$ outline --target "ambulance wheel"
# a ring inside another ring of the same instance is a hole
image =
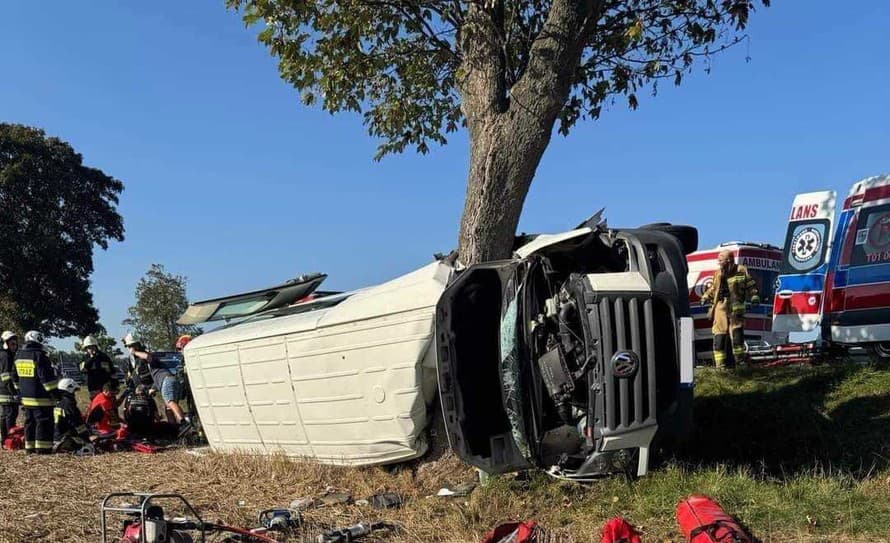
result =
[[[868,346],[867,350],[872,364],[879,367],[886,368],[890,367],[890,342],[882,342],[880,343],[875,343]]]
[[[647,230],[653,230],[667,233],[677,238],[681,245],[685,254],[689,254],[697,250],[699,238],[697,228],[686,225],[676,225],[669,223],[652,223],[641,226],[640,229]]]

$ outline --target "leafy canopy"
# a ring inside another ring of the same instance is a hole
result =
[[[606,104],[623,95],[632,109],[638,106],[637,92],[644,88],[657,91],[658,80],[667,79],[679,85],[698,57],[706,57],[740,41],[755,0],[307,0],[227,0],[227,7],[240,10],[247,26],[263,26],[258,38],[278,58],[281,77],[300,91],[305,104],[319,103],[328,112],[352,111],[362,114],[370,134],[382,140],[376,158],[412,146],[420,153],[428,152],[430,143],[446,144],[446,136],[466,123],[461,108],[463,78],[475,67],[466,62],[466,40],[489,38],[470,34],[478,29],[466,24],[468,9],[483,9],[491,21],[498,53],[498,88],[508,102],[511,89],[527,75],[533,42],[543,37],[551,9],[586,9],[596,16],[583,29],[584,52],[575,72],[571,94],[559,116],[559,131],[566,135],[578,120],[597,118]]]
[[[42,130],[21,125],[0,123],[0,324],[6,329],[18,330],[37,329],[50,336],[84,335],[98,329],[98,312],[93,303],[89,278],[93,271],[93,247],[107,248],[109,240],[123,241],[123,221],[116,208],[124,184],[99,170],[84,165],[82,157],[66,142],[46,135]]]
[[[124,325],[133,327],[138,337],[148,348],[156,350],[172,350],[177,339],[181,334],[197,335],[201,333],[201,329],[193,325],[186,326],[177,324],[177,321],[187,308],[188,304],[186,293],[187,280],[184,276],[167,273],[162,265],[152,264],[145,276],[139,282],[135,290],[136,304],[128,309],[129,317],[123,321]]]

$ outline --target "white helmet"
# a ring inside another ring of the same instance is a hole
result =
[[[42,333],[38,331],[32,330],[26,333],[24,337],[26,343],[30,342],[43,343],[44,341],[44,337]]]
[[[57,387],[61,390],[69,393],[73,393],[80,388],[78,384],[71,378],[64,378],[59,381]]]
[[[138,338],[137,337],[134,333],[127,333],[123,341],[125,345],[129,347],[129,346],[139,342]]]
[[[4,343],[10,339],[17,339],[17,336],[14,332],[6,330],[8,331],[4,331],[0,337]]]
[[[82,347],[84,348],[92,346],[97,347],[98,347],[98,343],[96,339],[91,335],[87,335],[84,339],[82,343]]]

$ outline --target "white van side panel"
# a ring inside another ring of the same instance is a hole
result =
[[[422,455],[428,447],[423,433],[427,422],[427,404],[435,398],[435,345],[434,336],[435,306],[450,276],[450,267],[436,262],[394,281],[356,293],[339,305],[307,315],[286,316],[238,325],[197,337],[185,349],[186,365],[196,403],[210,444],[215,450],[269,453],[278,452],[341,465],[367,465],[403,461]]]

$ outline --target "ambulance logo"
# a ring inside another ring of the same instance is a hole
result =
[[[890,212],[879,217],[871,226],[868,232],[868,242],[871,247],[879,249],[883,249],[890,245]]]
[[[700,276],[693,288],[694,300],[700,300],[702,296],[708,289],[714,281],[713,275],[708,275],[706,276]]]
[[[792,258],[795,262],[805,266],[811,263],[821,254],[822,244],[822,234],[817,228],[810,226],[802,229],[793,236],[791,244],[791,254]]]

